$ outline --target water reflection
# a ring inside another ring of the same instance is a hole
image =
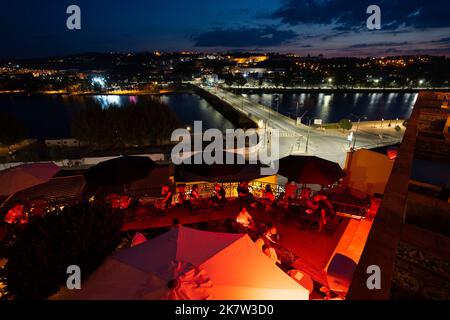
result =
[[[405,119],[409,118],[417,97],[417,93],[336,93],[328,94],[320,93],[316,94],[306,93],[287,93],[283,94],[279,94],[280,98],[279,111],[284,114],[293,117],[304,114],[306,111],[308,117],[312,118],[321,119],[325,122],[337,122],[343,118],[348,118],[351,113],[362,116],[366,116],[369,120],[392,119],[400,118]],[[267,106],[276,106],[274,94],[251,94],[245,96],[254,101]],[[297,104],[300,106],[297,113]]]
[[[64,138],[71,137],[71,126],[72,120],[76,113],[81,109],[90,107],[93,102],[97,103],[104,109],[114,107],[123,107],[127,105],[139,103],[145,103],[153,99],[160,99],[168,104],[175,113],[184,126],[192,125],[195,120],[202,120],[204,129],[215,128],[222,130],[230,129],[234,128],[233,124],[224,117],[217,111],[205,100],[194,94],[176,94],[161,96],[140,95],[138,96],[116,95],[11,95],[0,95],[0,111],[11,113],[19,119],[21,119],[27,127],[30,137],[41,139]]]
[[[116,106],[120,107],[124,105],[121,102],[121,96],[117,95],[95,95],[93,97],[96,102],[101,105],[102,109],[106,109],[112,106]]]

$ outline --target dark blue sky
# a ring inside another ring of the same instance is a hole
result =
[[[231,50],[274,51],[316,55],[321,53],[326,56],[424,54],[450,55],[450,0],[364,0],[358,1],[336,0],[124,0],[71,0],[9,1],[1,0],[0,23],[1,44],[0,58],[38,57],[96,51],[107,52],[152,51],[156,50],[169,51],[192,50],[205,52]],[[371,3],[381,6],[382,20],[382,30],[368,31],[365,26],[367,17],[366,9]],[[66,27],[66,7],[72,4],[81,6],[82,30],[70,32]]]

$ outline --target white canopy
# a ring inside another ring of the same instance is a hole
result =
[[[125,249],[109,257],[89,278],[75,295],[75,299],[204,299],[227,300],[308,300],[309,292],[270,261],[260,250],[247,235],[206,232],[183,227],[179,227],[137,246]]]

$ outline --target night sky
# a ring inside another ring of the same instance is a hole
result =
[[[1,0],[0,23],[1,44],[0,58],[22,58],[50,56],[89,52],[183,51],[183,50],[209,52],[234,50],[270,52],[274,51],[316,55],[322,53],[327,57],[338,56],[375,56],[409,54],[430,54],[450,56],[450,0],[372,0],[368,1],[328,0],[130,0],[71,0],[9,1]],[[70,31],[66,28],[66,7],[72,4],[81,6],[82,30]],[[371,3],[381,6],[382,20],[382,29],[370,31],[366,27],[366,9]]]

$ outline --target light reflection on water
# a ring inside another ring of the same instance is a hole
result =
[[[106,109],[112,106],[122,106],[120,96],[118,95],[97,95],[93,96],[94,100],[101,105],[102,109]]]
[[[79,110],[90,106],[92,102],[97,102],[104,108],[115,106],[120,107],[159,98],[154,96],[100,95],[89,96],[69,95],[6,95],[0,95],[0,111],[11,113],[23,121],[29,130],[29,137],[42,139],[71,137],[70,130],[72,118]],[[417,94],[389,93],[358,93],[336,94],[297,93],[280,95],[279,112],[296,117],[298,104],[298,114],[302,115],[307,111],[305,116],[313,119],[320,118],[325,122],[336,122],[352,113],[362,116],[366,116],[371,120],[406,118],[410,116],[412,109],[417,98]],[[232,124],[202,98],[194,94],[172,94],[160,96],[161,101],[166,102],[176,114],[184,126],[192,126],[194,120],[202,120],[204,129],[215,128],[222,130],[234,128]],[[255,94],[248,97],[253,100],[276,109],[276,105],[273,94]]]
[[[409,118],[418,95],[415,93],[333,93],[329,94],[319,93],[285,93],[283,94],[244,94],[244,96],[256,102],[276,109],[277,104],[274,96],[280,96],[279,108],[279,112],[292,117],[300,116],[307,112],[305,118],[321,119],[326,123],[337,122],[343,118],[352,118],[351,114],[367,117],[368,120],[392,119],[398,118],[403,119]],[[297,104],[299,105],[297,113]]]

